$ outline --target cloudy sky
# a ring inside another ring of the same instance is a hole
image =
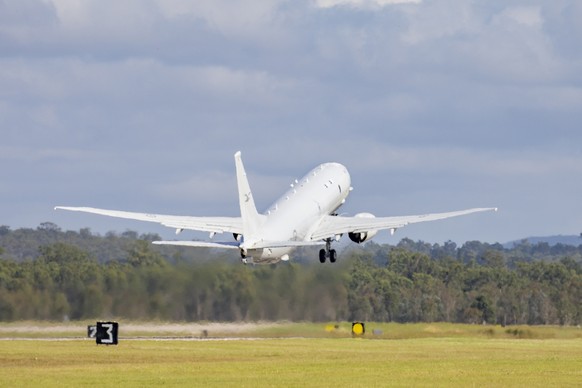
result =
[[[68,230],[89,227],[96,232],[133,230],[165,234],[162,227],[77,213],[54,212],[53,205],[91,206],[126,210],[191,215],[238,215],[233,153],[241,149],[259,209],[265,209],[295,179],[320,162],[339,161],[349,168],[354,189],[342,211],[349,214],[368,211],[378,215],[399,215],[456,210],[471,207],[498,206],[501,211],[408,227],[379,241],[395,242],[404,237],[433,242],[478,240],[503,242],[533,235],[579,234],[582,230],[582,2],[577,0],[516,1],[420,0],[208,0],[0,0],[0,225],[33,228],[48,220]]]

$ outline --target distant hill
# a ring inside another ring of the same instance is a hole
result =
[[[547,243],[552,246],[559,244],[567,245],[576,246],[582,245],[582,235],[566,235],[568,236],[560,235],[555,236],[537,237],[529,237],[522,239],[508,242],[502,245],[506,248],[511,248],[515,245],[521,243],[521,241],[526,240],[531,244]]]

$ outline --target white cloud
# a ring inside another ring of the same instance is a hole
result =
[[[391,5],[402,4],[419,4],[423,0],[315,0],[316,5],[321,8],[330,8],[338,6],[348,6],[358,8],[369,8],[382,7]]]
[[[405,13],[407,17],[406,30],[401,35],[404,42],[410,44],[416,44],[424,42],[433,42],[437,40],[451,37],[473,35],[479,32],[482,27],[484,22],[474,8],[469,2],[442,1],[424,3],[418,7],[407,9]]]
[[[151,8],[150,2],[144,2],[139,0],[109,1],[83,0],[44,0],[53,4],[56,11],[61,26],[67,31],[80,31],[89,32],[86,30],[91,29],[94,35],[107,35],[115,33],[121,33],[121,36],[125,36],[127,32],[131,33],[144,28],[155,21],[157,14],[156,10]],[[125,25],[126,33],[124,34],[122,29]]]
[[[170,0],[153,0],[145,2],[140,0],[108,1],[97,0],[44,0],[53,4],[57,11],[59,20],[65,31],[74,31],[86,33],[90,30],[95,31],[91,34],[127,39],[145,32],[153,34],[159,33],[159,27],[164,28],[167,23],[174,23],[178,26],[184,24],[202,24],[207,28],[229,36],[252,36],[256,39],[260,37],[259,31],[264,31],[266,26],[271,26],[273,20],[281,1],[232,1],[224,0],[202,1]]]
[[[543,22],[543,18],[541,14],[541,6],[522,6],[520,7],[510,7],[504,10],[497,18],[508,18],[518,23],[531,27],[538,27],[542,26]]]
[[[359,157],[350,164],[352,170],[364,170],[379,175],[383,173],[387,175],[400,174],[445,174],[460,177],[470,176],[483,178],[488,177],[521,179],[534,177],[541,180],[550,178],[558,171],[564,175],[582,175],[582,156],[572,153],[556,154],[548,147],[546,155],[541,156],[538,150],[525,149],[520,151],[514,149],[506,150],[502,149],[493,151],[451,146],[416,146],[390,145],[386,143],[379,143],[368,139],[353,143],[340,143],[343,152],[351,152]]]
[[[181,180],[163,184],[155,184],[155,193],[161,198],[166,201],[177,201],[184,202],[191,201],[197,203],[224,203],[230,201],[236,201],[236,185],[233,174],[229,174],[219,170],[212,170],[202,169],[194,172],[188,177]]]
[[[270,24],[277,9],[284,1],[240,1],[222,0],[204,1],[172,0],[156,0],[155,2],[165,17],[172,19],[179,18],[195,18],[202,19],[212,26],[223,32],[227,32],[238,31],[242,33],[255,30],[258,25]]]

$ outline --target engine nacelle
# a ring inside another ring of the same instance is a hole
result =
[[[377,231],[372,231],[374,232],[360,232],[356,233],[352,232],[348,233],[350,240],[354,242],[359,244],[372,239],[377,233]],[[374,214],[368,213],[359,213],[354,216],[357,218],[375,218]]]

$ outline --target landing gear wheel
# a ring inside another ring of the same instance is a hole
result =
[[[319,259],[320,263],[325,263],[326,259],[327,253],[325,249],[321,249],[319,252]]]
[[[326,244],[326,245],[325,249],[321,249],[319,252],[319,259],[320,263],[325,263],[328,256],[331,263],[335,263],[337,259],[337,253],[335,249],[331,249],[331,244],[332,240],[333,239],[329,238],[325,240]]]

